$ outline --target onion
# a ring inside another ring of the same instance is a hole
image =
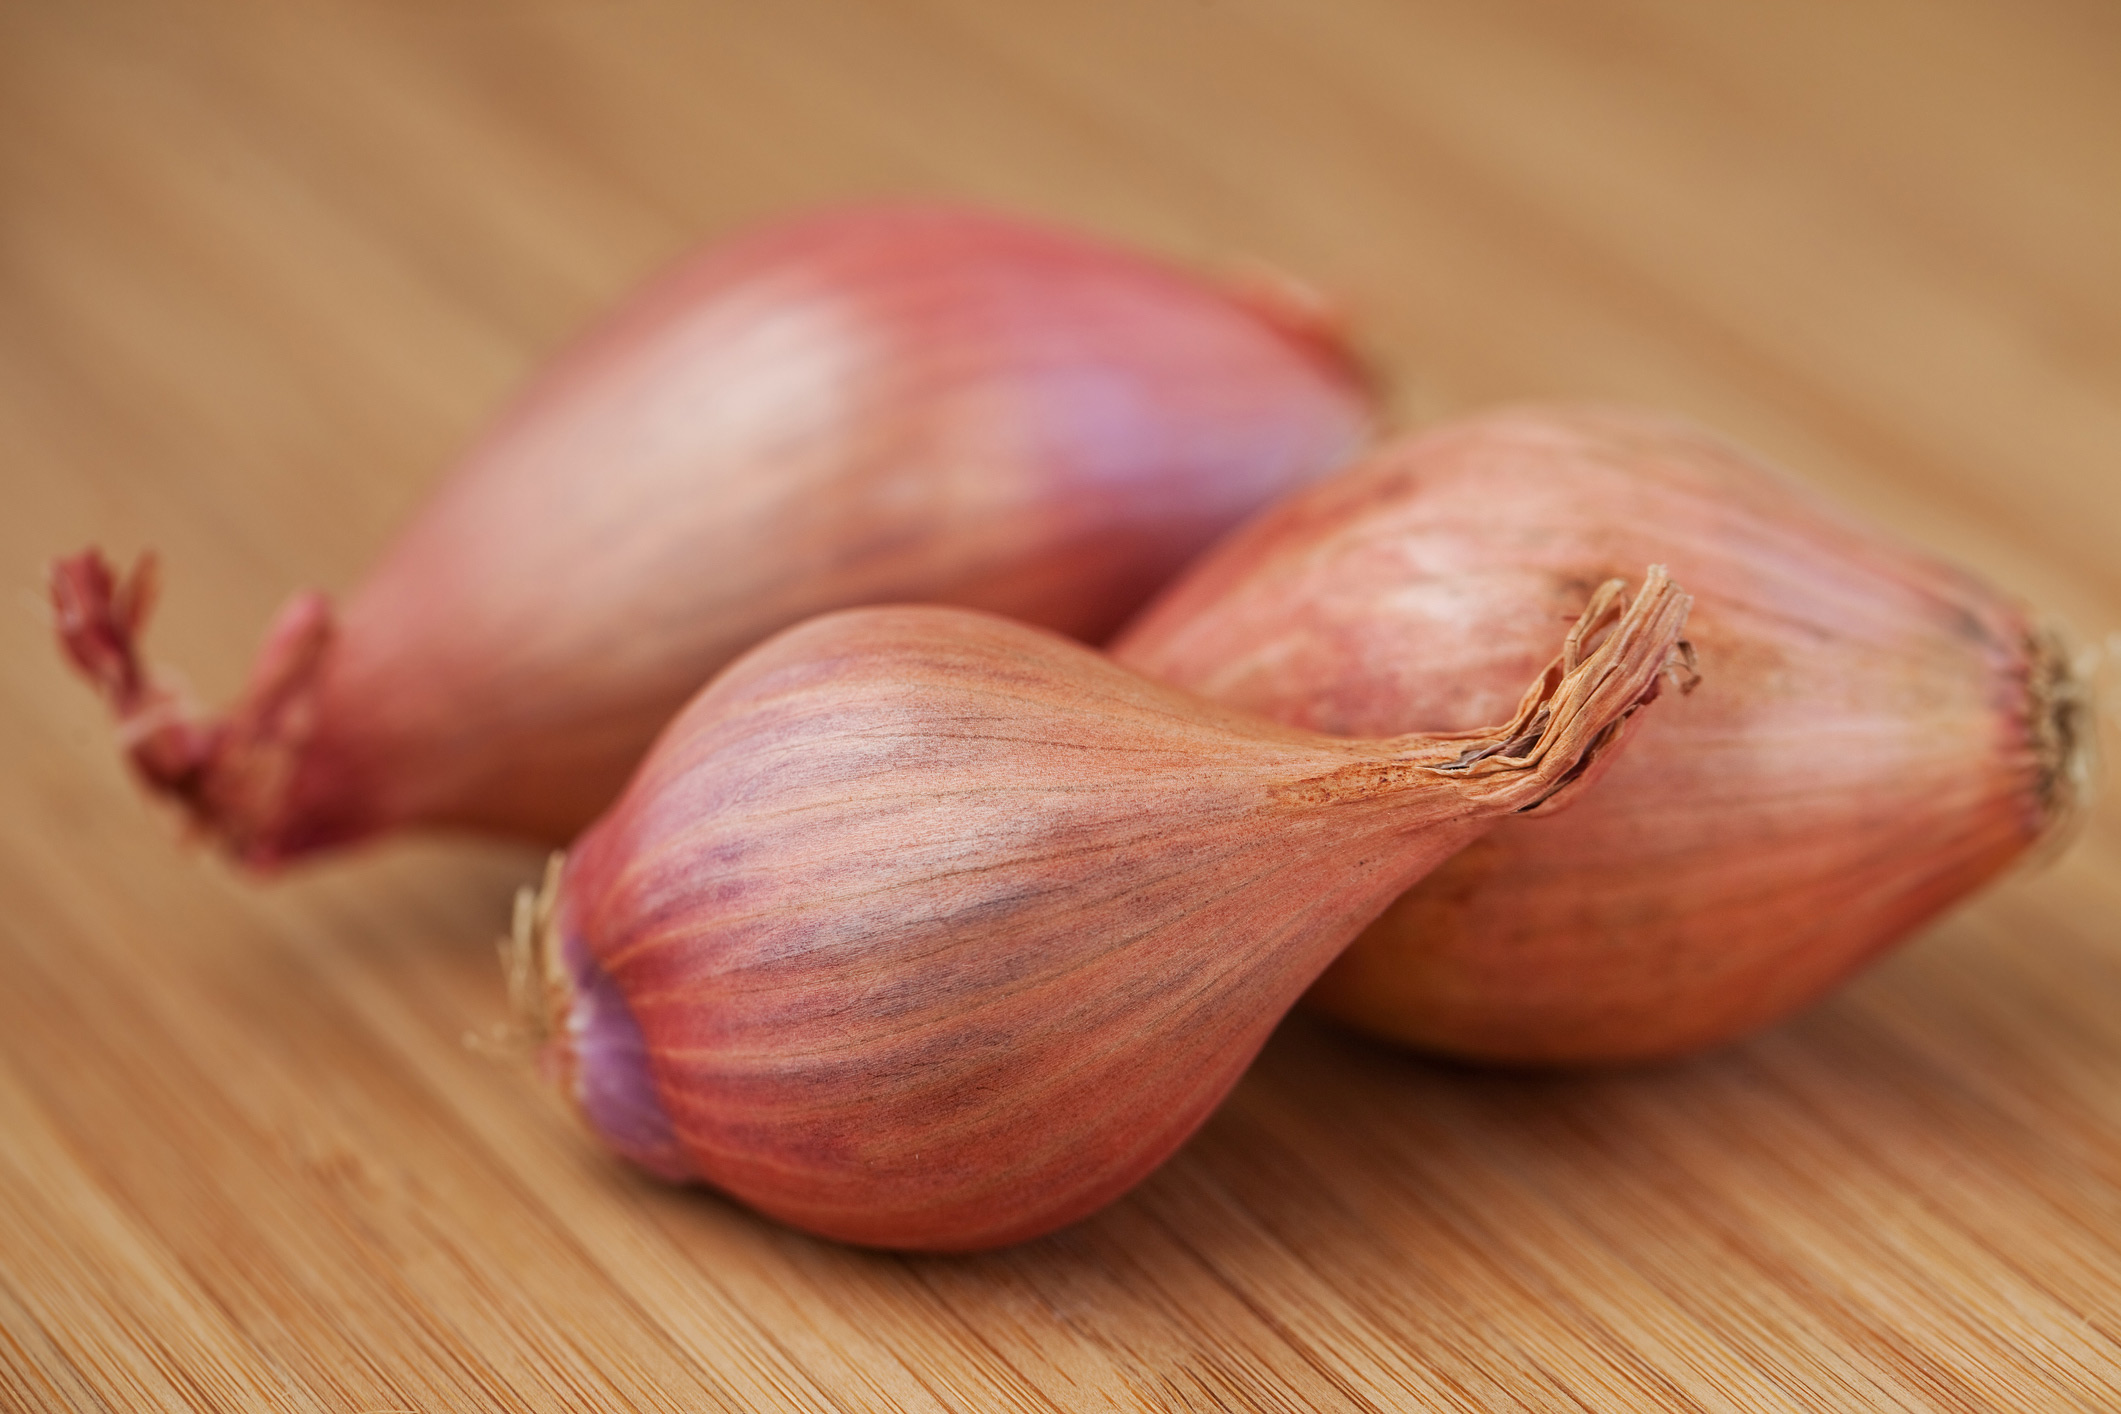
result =
[[[93,552],[55,563],[51,587],[65,649],[112,701],[137,771],[238,858],[260,867],[409,823],[460,825],[558,841],[607,805],[664,721],[727,660],[774,630],[828,607],[891,600],[941,600],[999,611],[1087,638],[1101,638],[1218,532],[1280,492],[1325,473],[1360,444],[1369,426],[1366,389],[1315,311],[1261,283],[1230,290],[1080,238],[978,211],[914,205],[845,209],[763,229],[697,256],[645,288],[555,362],[470,452],[336,616],[321,595],[299,595],[272,629],[243,697],[224,717],[201,721],[143,667],[135,644],[153,592],[148,566],[122,582]]]
[[[788,631],[737,661],[670,725],[622,797],[518,909],[515,982],[556,1076],[606,1143],[665,1177],[701,1179],[782,1220],[833,1238],[891,1247],[970,1250],[1032,1237],[1092,1211],[1138,1181],[1201,1123],[1317,972],[1398,892],[1506,813],[1556,805],[1585,786],[1637,706],[1654,696],[1686,615],[1687,599],[1656,570],[1623,615],[1619,582],[1601,587],[1563,657],[1540,674],[1505,727],[1354,742],[1290,730],[1152,682],[1058,636],[969,610],[910,607],[842,611]]]
[[[1647,724],[1643,742],[1566,818],[1505,823],[1423,881],[1362,936],[1311,994],[1313,1005],[1371,1032],[1426,1048],[1509,1062],[1625,1061],[1685,1053],[1749,1032],[1792,1012],[1999,872],[2062,818],[2082,773],[2081,695],[2061,651],[2021,608],[1971,576],[1860,527],[1737,450],[1679,422],[1624,411],[1535,407],[1469,420],[1394,445],[1249,524],[1200,561],[1114,643],[1120,661],[1220,701],[1316,730],[1364,735],[1447,729],[1486,719],[1541,653],[1542,629],[1617,566],[1662,560],[1698,599],[1688,630],[1709,685]]]

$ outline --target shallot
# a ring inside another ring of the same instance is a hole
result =
[[[1477,731],[1346,741],[1282,727],[1147,680],[1064,638],[987,614],[932,606],[847,610],[789,630],[734,663],[670,725],[621,798],[518,908],[514,981],[556,1078],[608,1144],[667,1178],[703,1180],[786,1222],[848,1242],[921,1249],[976,1249],[1028,1238],[1087,1214],[1136,1183],[1201,1123],[1317,972],[1397,893],[1506,814],[1556,806],[1588,784],[1672,661],[1688,599],[1655,569],[1623,613],[1619,581],[1597,588],[1562,657],[1538,674],[1507,725]]]
[[[1226,703],[1319,731],[1360,734],[1449,729],[1487,718],[1543,650],[1541,628],[1619,566],[1665,561],[1698,599],[1689,628],[1708,685],[1646,724],[1643,741],[1565,818],[1506,822],[1423,880],[1356,941],[1313,990],[1311,1004],[1379,1035],[1465,1056],[1515,1062],[1616,1062],[1685,1053],[1743,1034],[1793,1012],[2002,870],[2065,816],[2082,774],[2082,695],[2063,652],[2025,609],[1972,576],[1863,527],[1738,450],[1679,421],[1614,409],[1526,408],[1463,421],[1399,443],[1253,521],[1200,561],[1114,643],[1121,662]]]
[[[1213,536],[1280,492],[1330,471],[1367,436],[1367,389],[1324,318],[1281,285],[1216,286],[1159,263],[1017,220],[943,205],[850,208],[770,227],[702,253],[643,289],[545,371],[444,482],[338,614],[314,592],[293,599],[269,634],[245,694],[223,717],[202,720],[142,664],[136,643],[153,594],[149,565],[122,580],[93,551],[54,564],[51,584],[64,648],[112,702],[138,773],[238,858],[261,867],[402,825],[447,823],[559,841],[607,806],[659,728],[721,665],[772,631],[827,608],[878,601],[943,601],[995,610],[1093,640],[1106,634]]]

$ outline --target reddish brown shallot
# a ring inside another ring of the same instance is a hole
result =
[[[973,1250],[1031,1237],[1092,1212],[1140,1180],[1204,1120],[1317,972],[1397,893],[1509,813],[1554,807],[1586,786],[1669,664],[1686,614],[1687,597],[1655,570],[1623,613],[1621,583],[1598,587],[1563,656],[1544,670],[1503,727],[1381,740],[1330,739],[1233,712],[1137,675],[1066,639],[987,614],[929,606],[842,611],[788,631],[737,661],[670,725],[624,794],[518,911],[515,982],[557,1079],[606,1142],[661,1175],[707,1182],[784,1221],[832,1238],[896,1248]]]
[[[138,773],[238,858],[261,867],[410,823],[454,825],[563,840],[608,804],[659,728],[723,663],[776,629],[827,608],[878,601],[941,601],[991,609],[1093,640],[1106,634],[1197,550],[1253,508],[1341,463],[1367,436],[1367,392],[1324,320],[1281,287],[1220,288],[1156,262],[1018,220],[942,205],[849,208],[763,229],[700,254],[642,290],[544,372],[447,479],[343,607],[298,595],[271,630],[244,695],[224,716],[201,719],[143,665],[136,644],[154,589],[149,564],[122,580],[93,552],[55,563],[51,587],[66,651],[112,702]]]
[[[1528,408],[1463,421],[1396,444],[1259,518],[1206,556],[1114,644],[1120,661],[1220,701],[1318,731],[1361,734],[1450,729],[1488,718],[1545,650],[1541,625],[1568,614],[1586,586],[1645,559],[1666,562],[1698,600],[1688,630],[1707,680],[1703,690],[1654,714],[1639,745],[1566,817],[1506,822],[1424,879],[1364,934],[1312,991],[1313,1005],[1382,1036],[1476,1058],[1539,1063],[1632,1060],[1691,1052],[1785,1017],[2002,870],[2064,816],[2083,772],[2082,693],[2056,643],[2024,609],[1972,576],[1868,530],[1729,445],[1675,420],[1612,409]]]

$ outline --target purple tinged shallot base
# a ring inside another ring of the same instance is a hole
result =
[[[559,945],[560,962],[571,989],[571,1001],[563,1020],[570,1063],[572,1097],[587,1123],[614,1151],[665,1180],[682,1183],[695,1175],[657,1094],[645,1039],[631,1010],[614,983],[578,940],[566,937]]]

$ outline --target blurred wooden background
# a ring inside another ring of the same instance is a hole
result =
[[[1624,397],[1690,412],[2099,635],[2121,624],[2121,11],[2103,0],[1807,2],[1103,0],[1047,8],[971,3],[231,3],[195,6],[0,0],[0,662],[0,1403],[10,1408],[356,1411],[818,1409],[2115,1409],[2121,1400],[2121,820],[2107,805],[2058,864],[2008,881],[1811,1015],[1723,1053],[1654,1071],[1569,1078],[1456,1070],[1293,1022],[1204,1134],[1132,1198],[1060,1237],[977,1260],[905,1260],[811,1242],[704,1194],[667,1191],[603,1159],[519,1066],[464,1046],[503,1015],[491,945],[529,854],[453,841],[396,843],[261,889],[182,849],[123,776],[95,702],[60,669],[37,596],[44,557],[88,542],[164,553],[169,592],[151,644],[212,700],[233,689],[269,612],[296,585],[347,586],[456,450],[539,356],[658,263],[744,219],[846,195],[950,192],[1051,215],[1195,260],[1265,257],[1343,294],[1409,422],[1526,394]]]

